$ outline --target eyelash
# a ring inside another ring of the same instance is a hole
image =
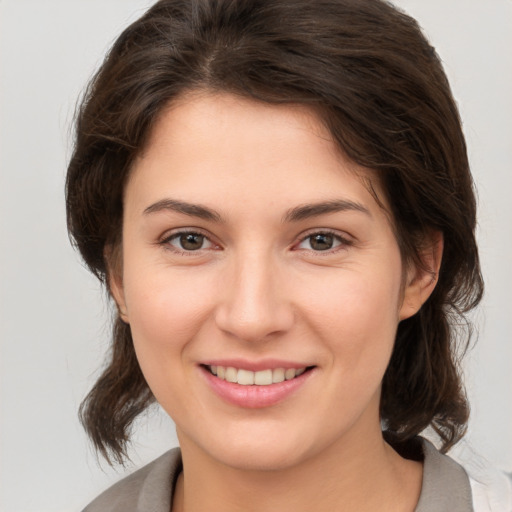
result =
[[[332,248],[323,250],[305,249],[296,248],[296,250],[310,251],[316,253],[320,256],[325,255],[330,255],[353,245],[353,241],[341,235],[335,231],[326,229],[315,230],[301,236],[299,240],[292,245],[293,249],[315,236],[322,235],[332,236],[337,243],[339,244]],[[209,242],[214,248],[219,246],[212,241],[207,234],[198,229],[187,229],[174,232],[166,236],[158,243],[168,250],[180,256],[196,256],[208,248],[204,249],[190,250],[180,249],[171,245],[170,241],[178,239],[185,235],[198,235],[204,237],[204,240]]]
[[[317,229],[302,235],[297,243],[295,243],[293,247],[296,247],[301,244],[307,240],[319,235],[325,235],[332,236],[334,240],[338,242],[338,245],[332,248],[324,250],[302,249],[296,249],[298,250],[302,250],[314,252],[317,256],[327,255],[325,256],[334,254],[351,246],[354,245],[354,242],[336,231],[328,229]]]
[[[209,242],[214,247],[219,247],[215,243],[211,241],[210,237],[199,229],[186,229],[173,232],[165,236],[158,244],[161,245],[167,250],[171,251],[175,254],[182,256],[196,256],[206,249],[188,250],[180,249],[171,245],[171,241],[179,238],[185,235],[198,235],[204,237],[204,240]]]

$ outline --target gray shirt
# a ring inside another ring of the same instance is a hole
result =
[[[180,450],[176,448],[167,452],[159,458],[130,475],[108,489],[85,508],[83,512],[170,512],[173,492],[176,480],[182,468]],[[448,457],[439,453],[429,441],[422,440],[423,461],[424,465],[421,495],[415,512],[474,512],[473,508],[470,481],[464,469],[457,463]]]

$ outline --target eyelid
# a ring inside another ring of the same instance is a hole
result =
[[[190,256],[202,254],[205,251],[214,250],[218,250],[222,247],[213,238],[210,233],[206,232],[204,229],[196,227],[181,227],[166,231],[163,235],[158,238],[157,244],[164,246],[165,249],[178,254],[190,255]],[[174,238],[186,234],[197,234],[203,236],[213,246],[204,249],[190,250],[182,250],[176,247],[173,247],[169,242]]]
[[[210,233],[201,228],[190,226],[171,229],[167,231],[158,238],[157,244],[163,246],[170,251],[181,254],[190,255],[197,255],[209,250],[218,250],[223,248],[218,242],[216,242]],[[312,228],[300,234],[292,244],[292,250],[302,250],[316,253],[319,255],[326,254],[331,254],[336,251],[354,245],[354,241],[352,237],[346,233],[335,230],[331,228]],[[181,250],[170,245],[169,242],[172,238],[189,233],[199,234],[205,237],[214,247],[192,251]],[[331,235],[337,239],[340,243],[337,247],[323,251],[315,251],[312,249],[299,249],[296,247],[308,238],[317,234],[326,234]]]
[[[327,255],[337,251],[342,250],[353,245],[355,243],[352,237],[346,233],[329,228],[314,228],[300,234],[296,241],[292,244],[292,249],[313,252],[319,255]],[[296,247],[309,238],[318,234],[324,234],[331,235],[341,243],[334,248],[323,251],[316,251],[312,249],[301,249]]]

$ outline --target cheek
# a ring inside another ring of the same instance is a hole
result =
[[[307,304],[308,316],[315,318],[317,323],[329,330],[340,330],[351,335],[350,339],[356,339],[371,331],[396,329],[399,317],[400,287],[400,273],[387,270],[381,275],[375,273],[370,275],[366,272],[355,270],[348,272],[341,272],[337,275],[330,275],[324,286],[317,287],[318,292],[309,294],[309,297],[304,296],[304,304]]]
[[[169,359],[185,358],[188,346],[204,323],[204,318],[211,309],[212,295],[206,279],[194,278],[192,281],[186,273],[170,272],[168,268],[153,269],[147,272],[139,268],[134,268],[132,273],[128,267],[125,273],[125,294],[133,340],[139,362],[149,382],[152,377],[147,374],[159,371],[166,373],[170,363]]]
[[[308,317],[332,355],[332,365],[338,374],[351,377],[342,380],[348,387],[361,389],[365,387],[369,378],[376,385],[380,383],[389,361],[394,344],[398,322],[398,314],[400,294],[400,272],[390,276],[389,269],[386,277],[382,278],[375,274],[372,279],[355,272],[350,275],[345,275],[337,281],[332,279],[326,293],[317,293],[311,300],[308,307],[309,311]]]

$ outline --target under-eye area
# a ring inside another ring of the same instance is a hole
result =
[[[206,370],[213,375],[222,380],[229,382],[247,386],[251,385],[262,386],[280,383],[286,381],[294,379],[312,370],[314,366],[295,368],[282,368],[266,369],[258,371],[254,371],[232,367],[226,367],[218,365],[200,365]]]

